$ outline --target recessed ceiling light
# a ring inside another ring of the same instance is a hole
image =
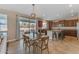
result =
[[[72,7],[72,4],[69,4],[69,7]]]
[[[74,12],[72,8],[71,13],[73,13]]]

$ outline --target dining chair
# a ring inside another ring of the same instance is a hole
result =
[[[44,52],[42,51],[47,49],[48,54],[49,53],[48,44],[49,38],[46,34],[45,36],[41,36],[41,37],[38,41],[36,45],[37,50],[39,48],[41,51],[41,53]]]
[[[2,43],[3,39],[4,38],[0,38],[0,43]]]
[[[25,50],[28,48],[29,48],[29,52],[30,54],[30,49],[32,45],[33,47],[33,42],[35,41],[31,40],[30,40],[29,36],[23,35],[24,42]]]

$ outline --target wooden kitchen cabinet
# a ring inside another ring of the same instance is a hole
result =
[[[76,37],[77,35],[77,31],[75,30],[64,30],[65,37],[66,36],[72,36]]]
[[[52,30],[53,24],[53,23],[54,22],[50,21],[49,20],[48,25],[49,30]]]
[[[77,19],[75,20],[65,20],[64,22],[64,26],[67,27],[75,27],[77,23]]]
[[[60,24],[64,24],[65,20],[61,20],[57,23]]]
[[[77,18],[75,19],[63,20],[57,21],[59,22],[54,22],[55,25],[62,24],[65,26],[63,27],[76,27],[78,19]],[[71,30],[64,30],[64,34],[67,36],[77,36],[77,31],[73,29]]]
[[[72,20],[65,20],[64,22],[64,26],[67,27],[76,27],[77,23],[78,20],[76,19]],[[67,30],[63,31],[65,32],[65,35],[70,36],[77,36],[77,31],[72,29],[73,30]]]

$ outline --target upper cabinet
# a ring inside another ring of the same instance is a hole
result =
[[[63,20],[59,20],[59,21],[54,22],[53,21],[54,27],[58,27],[60,24],[64,26],[65,27],[76,27],[78,19],[76,18],[74,19]]]
[[[76,19],[72,20],[65,20],[64,23],[65,27],[76,27],[77,23],[78,20]]]
[[[63,24],[64,26],[65,20],[61,20],[57,23],[59,24]]]

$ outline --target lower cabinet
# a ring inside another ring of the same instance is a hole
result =
[[[77,31],[75,30],[65,30],[64,32],[65,36],[72,36],[77,37]]]

